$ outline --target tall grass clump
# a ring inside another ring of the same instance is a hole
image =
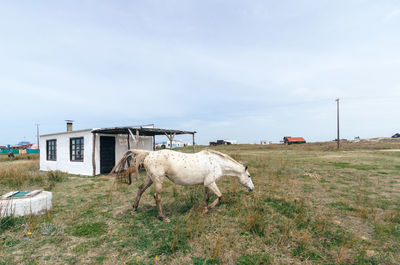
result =
[[[0,184],[12,188],[20,188],[24,186],[31,185],[48,185],[49,189],[53,188],[57,182],[61,182],[67,178],[67,174],[60,171],[50,171],[46,173],[39,171],[39,165],[38,161],[31,160],[15,163],[11,163],[4,165],[0,166]]]
[[[20,187],[26,183],[41,183],[43,180],[43,176],[39,172],[39,165],[37,161],[27,161],[27,162],[0,167],[0,183],[7,186],[12,187]]]
[[[54,182],[60,182],[64,181],[67,175],[65,172],[62,172],[58,170],[54,171],[50,171],[47,173],[47,177],[49,181]]]

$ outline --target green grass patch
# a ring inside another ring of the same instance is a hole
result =
[[[73,253],[79,255],[83,253],[87,253],[89,250],[88,244],[85,242],[83,243],[82,243],[74,247],[72,250]]]
[[[83,237],[97,237],[102,235],[106,233],[107,231],[107,224],[104,222],[88,222],[90,223],[85,223],[76,225],[76,226],[69,229],[67,229],[67,234],[68,233],[74,236]]]
[[[199,257],[192,257],[192,259],[193,265],[216,265],[221,264],[221,262],[215,259],[210,259]]]
[[[264,265],[273,264],[273,261],[269,254],[246,254],[248,255],[243,255],[236,259],[235,265]]]
[[[338,202],[334,202],[326,204],[328,207],[332,207],[343,211],[355,211],[356,209],[350,206],[345,202],[340,201]]]
[[[309,249],[308,249],[306,245],[302,243],[301,242],[298,246],[290,251],[292,255],[296,257],[300,257],[301,260],[304,261],[306,260],[317,261],[321,259],[321,256],[315,252]]]
[[[1,238],[1,240],[2,246],[7,247],[12,247],[20,243],[20,240],[15,238],[13,238],[9,236],[5,236]]]
[[[331,224],[323,231],[322,236],[320,240],[323,246],[330,248],[331,247],[338,247],[344,244],[351,242],[354,237],[354,235],[346,229],[340,226]]]
[[[378,166],[374,165],[358,165],[352,164],[345,162],[335,162],[331,164],[333,165],[333,166],[341,168],[350,168],[360,170],[374,170],[378,168]]]
[[[0,219],[0,234],[8,230],[13,231],[18,231],[25,222],[25,218],[23,217],[18,217],[9,216],[1,218]]]
[[[288,202],[282,199],[270,198],[269,196],[266,200],[265,198],[265,203],[281,214],[289,218],[294,218],[296,214],[300,213],[302,209],[303,208],[298,206],[301,206],[293,202]]]
[[[398,240],[400,239],[400,224],[392,223],[385,224],[375,223],[373,227],[373,230],[376,237],[381,240],[386,240],[389,238],[390,238]]]

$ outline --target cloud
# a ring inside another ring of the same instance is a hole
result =
[[[400,9],[397,9],[389,13],[385,16],[384,21],[386,22],[400,15]]]

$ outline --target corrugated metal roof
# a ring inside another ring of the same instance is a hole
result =
[[[170,129],[150,128],[146,126],[127,126],[123,127],[103,128],[98,128],[82,130],[70,131],[66,131],[58,133],[42,135],[39,137],[45,136],[49,136],[65,134],[71,134],[81,132],[91,131],[92,133],[115,134],[129,134],[129,129],[131,130],[133,134],[137,134],[136,133],[137,130],[141,136],[150,136],[170,134],[180,135],[181,134],[194,134],[197,132],[195,131],[186,131]]]
[[[28,141],[22,141],[17,144],[19,145],[28,145],[31,143]]]
[[[302,137],[286,137],[288,141],[295,142],[304,141],[306,140]]]
[[[139,126],[135,127],[116,127],[112,128],[94,129],[93,128],[92,133],[116,134],[129,134],[129,130],[131,130],[134,135],[138,130],[139,135],[148,136],[162,135],[169,134],[173,134],[177,135],[184,134],[194,134],[197,132],[195,131],[186,131],[170,129],[150,128],[143,127]]]

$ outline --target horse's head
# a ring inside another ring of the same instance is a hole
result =
[[[243,172],[242,172],[238,175],[239,181],[242,185],[246,187],[249,191],[252,191],[254,189],[254,185],[251,178],[249,171],[248,173],[248,168],[249,167],[245,166]]]

